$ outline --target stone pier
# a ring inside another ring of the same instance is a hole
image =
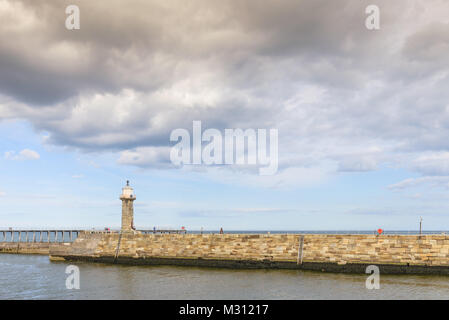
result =
[[[367,265],[377,265],[382,273],[449,274],[449,236],[443,235],[410,236],[396,235],[365,235],[277,234],[131,234],[92,234],[84,233],[72,245],[50,249],[50,256],[55,259],[93,261],[98,262],[132,264],[165,265],[178,265],[237,268],[279,268],[358,273],[365,273]]]
[[[60,247],[70,246],[70,243],[48,243],[40,242],[42,243],[36,242],[37,243],[29,242],[0,242],[0,253],[19,254],[27,254],[50,255],[50,248],[53,252],[58,250],[61,251]]]

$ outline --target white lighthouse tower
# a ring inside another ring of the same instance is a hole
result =
[[[129,182],[128,180],[126,186],[122,188],[122,193],[119,200],[122,200],[122,219],[121,232],[132,232],[135,230],[134,226],[133,217],[134,211],[133,207],[133,203],[136,198],[134,194],[134,189],[129,186]]]

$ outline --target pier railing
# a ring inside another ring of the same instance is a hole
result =
[[[0,242],[35,242],[39,243],[48,242],[73,242],[83,230],[0,230]]]
[[[181,230],[172,230],[174,229],[165,230],[161,229],[161,230],[148,229],[142,230],[138,229],[140,230],[135,230],[144,234],[161,233],[185,234],[186,232],[187,231],[183,229]]]
[[[81,232],[94,233],[119,233],[119,230],[109,230],[105,231],[93,230],[77,230],[55,229],[53,230],[0,230],[0,242],[23,242],[40,243],[71,242],[75,241]],[[186,230],[162,230],[146,229],[144,230],[135,230],[144,234],[161,233],[172,233],[179,234],[186,233]]]

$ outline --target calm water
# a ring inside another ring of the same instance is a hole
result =
[[[63,262],[50,262],[47,256],[0,254],[0,299],[449,299],[449,277],[431,276],[381,276],[381,288],[377,290],[366,290],[365,285],[366,276],[362,275],[332,274],[306,271],[284,270],[235,270],[181,267],[124,266],[86,263],[76,263],[80,269],[81,281],[81,290],[68,290],[65,286],[66,275],[65,268],[70,264]]]

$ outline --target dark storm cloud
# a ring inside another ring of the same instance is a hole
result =
[[[248,1],[228,3],[197,1],[181,7],[175,2],[159,2],[130,1],[126,7],[119,1],[98,2],[78,1],[81,12],[82,28],[76,31],[65,30],[65,8],[71,1],[46,2],[24,1],[9,1],[4,7],[4,16],[10,13],[14,15],[2,20],[2,44],[0,48],[1,88],[2,92],[30,104],[43,105],[58,102],[86,91],[103,92],[116,92],[123,88],[131,88],[144,91],[157,90],[190,73],[178,75],[175,70],[180,64],[213,60],[227,84],[252,88],[266,82],[270,74],[262,75],[270,68],[285,70],[288,58],[297,59],[291,64],[303,65],[295,73],[282,75],[296,79],[300,77],[326,81],[336,84],[351,80],[343,68],[339,77],[328,74],[320,74],[319,63],[328,58],[328,63],[346,65],[356,55],[365,55],[376,38],[363,27],[365,15],[363,1],[355,4],[349,2],[309,1],[281,1],[261,5],[256,1]],[[310,62],[313,74],[308,74]]]

